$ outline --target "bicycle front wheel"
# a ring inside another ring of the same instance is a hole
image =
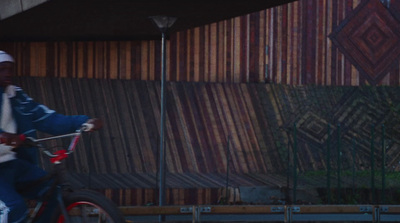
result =
[[[66,210],[68,213],[68,220],[72,223],[100,223],[118,223],[125,222],[123,216],[118,208],[109,200],[103,195],[97,192],[88,190],[80,190],[75,192],[70,193],[66,196],[63,197]],[[60,207],[58,207],[52,218],[52,222],[61,223],[67,223],[65,216],[63,215]]]

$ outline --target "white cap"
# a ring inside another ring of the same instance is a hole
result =
[[[12,56],[5,52],[0,50],[0,63],[3,62],[14,62],[14,58]]]

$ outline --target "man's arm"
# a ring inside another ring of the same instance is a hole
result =
[[[84,115],[66,115],[58,113],[50,109],[46,106],[42,104],[38,103],[28,96],[20,89],[16,96],[20,102],[24,107],[24,111],[21,113],[25,113],[30,116],[29,121],[31,121],[34,129],[43,132],[54,135],[64,134],[73,132],[80,128],[84,123],[89,122],[93,124],[93,129],[99,129],[102,125],[101,121],[97,121],[91,120],[88,116]]]

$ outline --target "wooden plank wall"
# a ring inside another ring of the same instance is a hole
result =
[[[172,34],[167,44],[167,75],[169,81],[248,83],[262,83],[266,82],[299,85],[309,84],[324,85],[354,86],[368,84],[365,79],[361,78],[359,72],[332,43],[328,35],[363,1],[359,0],[300,0],[295,2],[207,25]],[[20,76],[50,77],[68,77],[113,79],[160,80],[160,57],[161,50],[160,41],[78,41],[72,42],[58,41],[56,42],[0,42],[0,48],[8,51],[16,57],[18,64],[17,71]],[[377,85],[399,85],[400,70],[398,63]],[[391,10],[400,9],[398,1],[391,1]]]
[[[294,86],[270,84],[246,84],[169,82],[167,87],[166,126],[166,159],[168,172],[173,173],[223,174],[227,172],[227,153],[229,145],[230,172],[238,174],[277,174],[285,172],[289,166],[288,153],[293,158],[294,124],[298,130],[296,135],[298,155],[299,171],[304,172],[326,169],[327,145],[332,147],[332,158],[337,154],[333,150],[339,142],[343,149],[343,167],[352,167],[352,144],[357,143],[357,161],[359,170],[368,169],[370,165],[371,128],[374,127],[377,151],[381,148],[382,136],[387,142],[386,163],[396,169],[400,169],[398,151],[400,143],[399,137],[400,89],[396,87],[352,87]],[[106,128],[95,134],[87,146],[90,152],[78,151],[77,159],[71,164],[77,173],[138,173],[155,174],[158,169],[159,130],[160,120],[160,83],[147,81],[58,78],[40,78],[24,77],[19,79],[20,85],[35,99],[62,113],[71,114],[87,114],[91,116],[104,118]],[[334,157],[331,165],[337,166]],[[332,125],[328,134],[328,124]]]
[[[286,187],[288,179],[292,179],[293,156],[298,158],[298,186],[306,189],[326,186],[326,180],[323,176],[307,177],[302,173],[317,172],[324,174],[327,168],[328,145],[331,149],[330,163],[334,172],[338,166],[337,148],[340,143],[341,170],[348,172],[355,165],[356,171],[370,170],[373,159],[378,170],[382,162],[382,143],[386,150],[386,172],[400,171],[400,133],[400,87],[371,87],[297,86],[268,84],[168,82],[167,93],[166,146],[167,186],[174,194],[171,203],[180,204],[189,200],[215,203],[217,199],[215,191],[226,186],[227,181],[231,187],[244,187],[265,186],[275,188]],[[140,202],[154,200],[157,184],[160,112],[160,81],[115,80],[35,77],[19,77],[16,81],[35,100],[65,114],[84,114],[105,119],[105,128],[84,138],[76,152],[67,163],[75,181],[105,191],[124,204],[128,204],[125,195],[143,193]],[[349,176],[342,178],[343,187],[352,185],[352,181]],[[371,160],[371,144],[374,140],[375,151]],[[297,143],[297,155],[293,154],[294,139]],[[189,199],[184,194],[199,191]],[[42,159],[43,166],[48,168],[49,164]],[[133,204],[143,204],[137,201],[129,200]],[[369,181],[357,178],[358,183]],[[227,168],[228,156],[231,164]],[[297,130],[294,138],[294,125]]]
[[[229,137],[230,157],[230,167],[234,173],[263,173],[279,171],[284,169],[284,165],[275,146],[271,131],[272,125],[264,112],[266,108],[260,107],[257,90],[263,90],[256,86],[243,84],[239,85],[171,82],[168,86],[167,94],[166,145],[167,150],[166,159],[168,172],[175,173],[227,173],[226,156]],[[94,135],[91,142],[90,152],[97,155],[95,159],[82,151],[77,151],[79,158],[74,161],[74,171],[85,173],[89,171],[93,173],[156,173],[158,164],[160,109],[160,83],[147,81],[112,80],[60,78],[41,78],[23,77],[19,82],[30,95],[35,99],[62,113],[69,114],[86,114],[93,117],[102,117],[105,121],[105,129]]]

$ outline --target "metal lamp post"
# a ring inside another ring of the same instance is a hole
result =
[[[163,206],[165,202],[165,154],[164,146],[165,114],[165,110],[166,98],[165,93],[166,71],[166,44],[165,42],[167,30],[175,23],[176,19],[175,17],[163,16],[151,16],[150,18],[154,23],[160,30],[162,34],[161,61],[162,61],[161,68],[161,116],[160,131],[160,135],[159,168],[159,206]]]

